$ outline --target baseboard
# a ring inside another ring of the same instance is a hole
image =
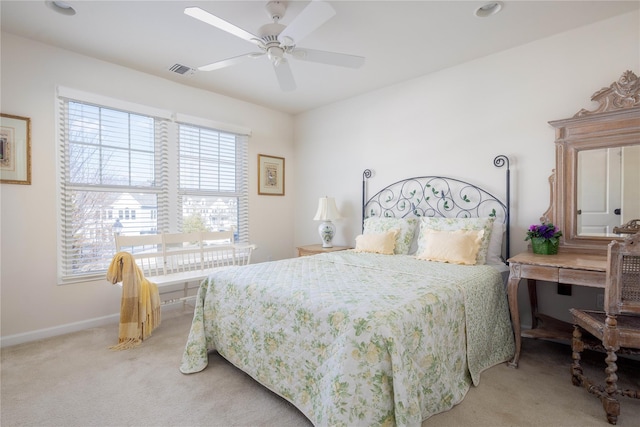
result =
[[[95,327],[99,327],[111,324],[119,323],[119,313],[85,320],[78,322],[70,323],[53,327],[2,337],[0,337],[0,348],[26,343],[79,331]],[[161,311],[171,310],[170,306],[163,306]]]
[[[33,331],[12,335],[5,337],[0,337],[0,348],[2,348],[25,343],[74,332],[95,327],[103,326],[109,324],[117,323],[119,320],[119,313],[110,315],[81,321]]]

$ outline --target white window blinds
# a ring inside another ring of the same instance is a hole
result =
[[[167,168],[167,120],[76,101],[60,97],[59,102],[59,131],[60,235],[59,268],[62,281],[86,278],[105,272],[115,251],[113,232],[154,233],[168,228],[168,207],[166,202],[168,189]]]
[[[236,240],[248,242],[248,140],[247,136],[230,133],[204,127],[181,123],[178,128],[179,152],[179,203],[181,207],[179,212],[183,231],[188,232],[202,230],[219,231],[232,229],[236,231]]]
[[[234,229],[237,241],[248,242],[248,137],[188,123],[173,123],[167,111],[140,106],[68,89],[58,91],[58,154],[60,199],[59,210],[59,282],[64,283],[103,278],[115,252],[114,233],[133,235],[180,231]]]

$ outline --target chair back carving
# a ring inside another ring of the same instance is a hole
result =
[[[605,290],[605,309],[608,315],[627,314],[640,314],[640,233],[636,233],[628,237],[622,241],[612,241],[608,247],[608,267],[607,282]]]

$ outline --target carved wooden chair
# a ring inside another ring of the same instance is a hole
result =
[[[640,398],[640,390],[620,390],[617,385],[617,353],[640,354],[640,232],[627,237],[624,241],[612,241],[608,247],[608,265],[604,303],[605,312],[570,309],[573,318],[574,328],[572,343],[572,354],[573,362],[571,367],[572,381],[575,386],[582,386],[590,393],[600,398],[610,424],[616,424],[620,409],[619,396]],[[585,330],[602,343],[602,347],[606,353],[606,375],[604,384],[591,381],[584,373],[580,364],[581,354],[585,346],[582,334]]]

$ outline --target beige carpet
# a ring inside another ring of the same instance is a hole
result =
[[[209,367],[199,374],[181,375],[178,368],[191,321],[191,313],[179,309],[164,313],[162,324],[142,346],[133,350],[118,352],[109,351],[107,347],[117,342],[117,325],[91,329],[59,337],[2,349],[1,358],[0,422],[2,427],[25,426],[310,426],[309,421],[289,403],[259,385],[215,353],[211,353]],[[543,341],[525,340],[520,369],[512,369],[503,364],[483,372],[480,385],[471,389],[462,403],[447,412],[431,417],[422,426],[608,426],[599,401],[584,390],[572,386],[569,373],[570,351],[569,346]],[[640,400],[624,399],[618,426],[640,426]],[[640,387],[640,361],[622,359],[619,373],[622,381],[625,372],[633,371],[628,385]]]

